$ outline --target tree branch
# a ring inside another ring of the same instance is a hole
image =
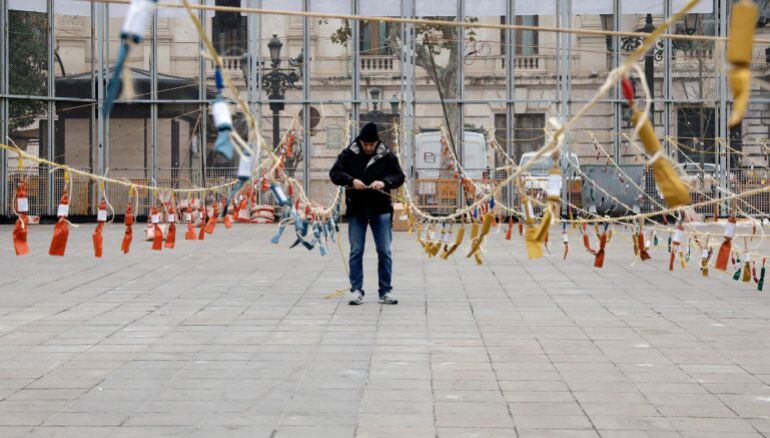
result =
[[[431,59],[432,54],[426,45],[416,41],[414,42],[415,60],[415,65],[424,69],[435,83],[439,83],[446,74],[445,69],[447,68],[436,65],[437,78],[433,73],[433,67]],[[403,45],[398,35],[400,30],[397,26],[391,26],[388,37],[391,48],[397,53],[404,53]]]

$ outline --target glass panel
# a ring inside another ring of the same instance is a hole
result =
[[[19,1],[10,3],[8,14],[8,39],[9,57],[8,70],[9,92],[16,95],[31,96],[45,96],[48,92],[48,36],[47,31],[49,27],[47,9],[44,5],[32,8]]]
[[[23,150],[32,155],[40,157],[47,157],[49,145],[48,138],[48,120],[47,105],[44,101],[30,100],[9,100],[9,107],[10,116],[8,121],[9,135],[9,142],[16,145]],[[15,190],[19,180],[24,179],[26,183],[30,206],[30,214],[34,215],[47,214],[48,196],[48,168],[30,160],[25,160],[20,168],[16,154],[8,153],[6,157],[6,164],[8,172],[8,201],[10,206],[15,194]]]
[[[56,83],[56,96],[61,97],[94,98],[94,85],[93,80],[96,68],[95,49],[95,40],[92,27],[91,8],[91,2],[87,1],[66,0],[56,3],[55,16],[55,35],[56,45],[54,52]],[[60,109],[59,117],[63,114]]]
[[[337,190],[329,180],[328,172],[337,156],[350,142],[350,137],[355,136],[357,129],[350,120],[352,105],[352,60],[351,21],[335,19],[312,19],[311,24],[311,35],[318,35],[315,39],[311,38],[310,73],[310,98],[313,102],[310,107],[311,145],[310,169],[311,173],[310,192],[313,199],[323,203],[331,202]],[[393,131],[391,121],[391,110],[383,104],[380,108],[384,115],[376,120],[381,125],[383,141],[387,144],[391,143],[387,134]],[[389,60],[393,66],[393,56],[388,54],[387,35],[380,32],[375,42],[380,46],[381,59]],[[323,6],[314,0],[310,6]],[[391,77],[394,71],[388,70]]]
[[[150,104],[144,103],[124,103],[119,99],[115,104],[110,115],[105,136],[108,140],[106,167],[109,167],[111,176],[118,178],[126,178],[138,184],[152,184],[151,157],[152,142],[151,131]],[[150,77],[151,47],[152,43],[150,21],[145,29],[143,41],[139,45],[133,46],[126,60],[128,75],[122,79],[132,81],[135,99],[149,100],[151,96]],[[109,38],[105,45],[107,52],[105,57],[109,68],[105,74],[111,76],[121,44],[120,32],[126,17],[127,7],[123,5],[107,4]],[[127,190],[113,188],[110,192],[110,200],[118,211],[124,211],[128,195]],[[140,215],[147,214],[149,205],[147,195],[143,193],[140,197],[140,205],[134,205],[135,213]]]

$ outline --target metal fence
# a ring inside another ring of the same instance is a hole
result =
[[[462,207],[463,203],[467,201],[467,197],[463,190],[459,179],[452,171],[433,168],[415,168],[416,177],[411,184],[411,188],[416,203],[419,208],[432,214],[441,215],[449,214]],[[502,183],[508,176],[507,171],[499,171],[485,167],[484,169],[465,169],[465,174],[477,184],[477,193]],[[498,196],[498,201],[504,203],[517,203],[516,198],[509,199],[509,187],[503,186]]]
[[[765,187],[770,183],[770,168],[751,166],[737,169],[725,175],[726,187],[719,186],[720,174],[711,167],[692,164],[679,170],[684,182],[689,186],[693,204],[716,199],[722,199],[734,194]],[[8,167],[7,209],[1,215],[12,216],[16,188],[20,180],[25,181],[31,215],[52,216],[64,190],[64,176],[61,171],[51,172],[42,165],[38,168],[22,167]],[[461,188],[459,179],[449,171],[434,169],[416,169],[416,178],[410,182],[413,198],[421,209],[436,215],[450,214],[461,207],[466,197]],[[208,168],[205,177],[200,169],[158,169],[154,181],[148,168],[110,169],[109,177],[140,185],[186,188],[218,185],[234,180],[238,168]],[[726,215],[724,208],[733,208],[741,215],[756,217],[770,217],[770,193],[764,192],[744,197],[728,205],[727,201],[696,207],[696,212],[707,218]],[[70,216],[91,216],[96,215],[98,184],[74,174],[70,196]],[[152,194],[143,190],[138,192],[139,206],[129,196],[129,186],[109,185],[106,192],[107,199],[118,215],[123,214],[130,200],[136,215],[146,215],[153,204]],[[651,169],[646,169],[640,184],[645,193],[637,200],[623,200],[629,207],[638,206],[640,212],[654,212],[666,204],[657,188]],[[488,188],[499,184],[507,178],[508,172],[491,169],[466,169],[467,176],[480,186]],[[311,198],[320,203],[331,202],[338,189],[326,178],[313,178],[310,184]],[[585,178],[577,178],[569,183],[566,200],[572,207],[572,214],[588,214],[590,205],[583,205],[581,191]],[[520,209],[519,191],[512,185],[502,187],[496,199],[511,208]],[[525,185],[524,193],[541,202],[545,201],[544,188],[534,185]],[[259,203],[276,206],[269,190],[259,194]],[[534,209],[538,215],[541,211],[540,204],[535,202]],[[569,214],[566,203],[563,215]]]

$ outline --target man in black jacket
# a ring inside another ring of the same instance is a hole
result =
[[[393,296],[391,283],[392,271],[391,242],[392,238],[392,216],[393,210],[389,192],[403,185],[405,177],[397,157],[380,141],[376,124],[368,123],[362,129],[355,141],[340,153],[330,172],[331,181],[337,185],[346,187],[346,216],[349,226],[350,257],[349,257],[351,292],[349,305],[358,305],[363,303],[363,259],[367,224],[371,227],[378,255],[378,273],[380,302],[384,304],[397,304],[398,300]]]

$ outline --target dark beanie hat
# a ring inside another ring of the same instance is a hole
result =
[[[378,133],[377,126],[374,122],[369,122],[363,126],[358,137],[359,141],[370,143],[380,141]]]

